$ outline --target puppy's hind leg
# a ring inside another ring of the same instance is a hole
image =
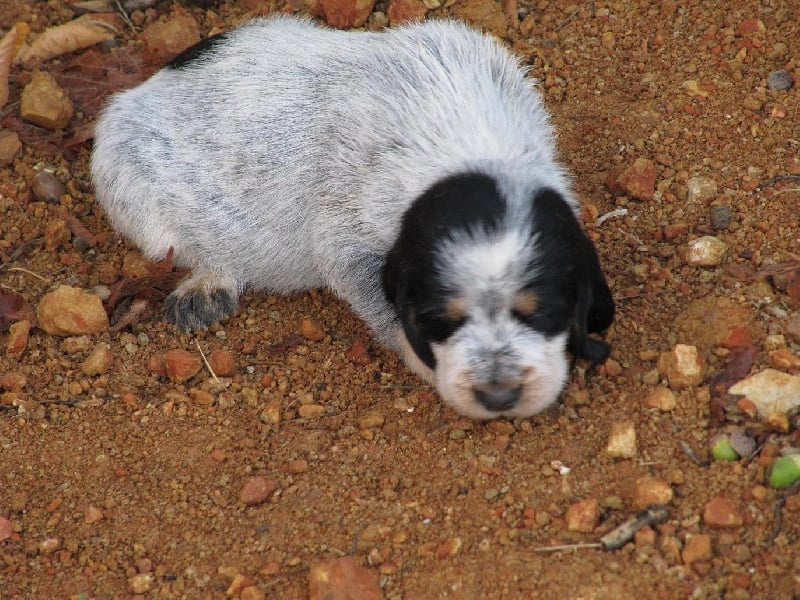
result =
[[[235,280],[213,272],[196,268],[190,276],[183,280],[175,290],[165,300],[166,319],[183,332],[206,329],[231,315],[237,310],[239,288]]]

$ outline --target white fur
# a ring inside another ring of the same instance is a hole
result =
[[[234,31],[213,52],[214,60],[201,59],[183,69],[164,69],[136,88],[115,96],[97,123],[92,169],[97,196],[113,225],[153,259],[163,258],[172,246],[176,263],[193,268],[194,278],[184,283],[178,294],[202,285],[229,289],[235,294],[248,287],[284,294],[326,285],[346,300],[387,346],[399,352],[417,373],[435,383],[444,400],[460,412],[478,418],[499,416],[478,406],[470,388],[481,384],[480,363],[490,351],[511,349],[516,358],[505,366],[509,378],[524,385],[522,401],[505,415],[528,416],[555,401],[566,380],[565,333],[549,340],[515,322],[506,312],[499,320],[486,313],[480,290],[513,285],[519,278],[519,252],[536,253],[513,223],[528,213],[531,195],[544,185],[562,194],[577,212],[564,170],[557,164],[550,126],[538,94],[515,58],[497,43],[454,21],[432,21],[379,33],[353,33],[330,30],[288,17],[253,21]],[[447,175],[474,170],[494,177],[509,205],[506,234],[477,248],[469,239],[454,242],[452,256],[442,255],[443,278],[466,293],[471,323],[434,349],[438,362],[435,373],[421,363],[407,343],[395,311],[384,296],[379,275],[386,255],[396,238],[404,212],[421,193]]]

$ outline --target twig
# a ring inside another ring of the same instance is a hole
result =
[[[591,549],[602,549],[603,545],[598,542],[596,543],[586,543],[570,544],[538,547],[534,548],[534,551],[539,552],[554,552],[566,550]]]
[[[8,271],[18,271],[32,276],[46,283],[49,283],[49,280],[41,276],[36,273],[21,267],[11,267]]]
[[[687,443],[682,440],[681,439],[678,443],[686,455],[698,466],[702,467],[706,467],[710,464],[706,461],[699,459],[691,447]]]
[[[132,31],[136,32],[135,26],[127,13],[124,9],[120,1],[121,0],[113,0],[121,17],[126,24]]]
[[[760,182],[756,187],[756,189],[760,189],[774,184],[781,181],[800,181],[800,175],[777,175],[768,178]]]
[[[222,382],[218,378],[208,361],[196,337],[194,341],[198,349],[205,364],[217,385],[222,386]]]

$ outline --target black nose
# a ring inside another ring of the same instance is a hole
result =
[[[514,407],[517,403],[521,395],[521,387],[502,387],[488,390],[483,390],[475,389],[475,395],[478,402],[491,412],[500,412],[508,410]]]

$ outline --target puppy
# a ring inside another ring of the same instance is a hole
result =
[[[435,385],[445,403],[470,418],[525,417],[543,410],[557,399],[568,375],[568,353],[597,362],[605,360],[610,347],[587,334],[605,330],[611,324],[615,307],[594,247],[582,229],[567,175],[557,159],[549,120],[534,86],[512,55],[495,42],[453,21],[431,21],[375,34],[334,31],[292,18],[257,19],[235,30],[209,38],[180,55],[148,81],[114,97],[97,122],[91,167],[97,198],[114,226],[153,259],[163,258],[172,247],[174,262],[193,271],[166,300],[166,317],[182,332],[205,328],[236,312],[239,294],[247,288],[285,294],[326,286],[348,302],[385,345],[399,353],[414,372]]]

